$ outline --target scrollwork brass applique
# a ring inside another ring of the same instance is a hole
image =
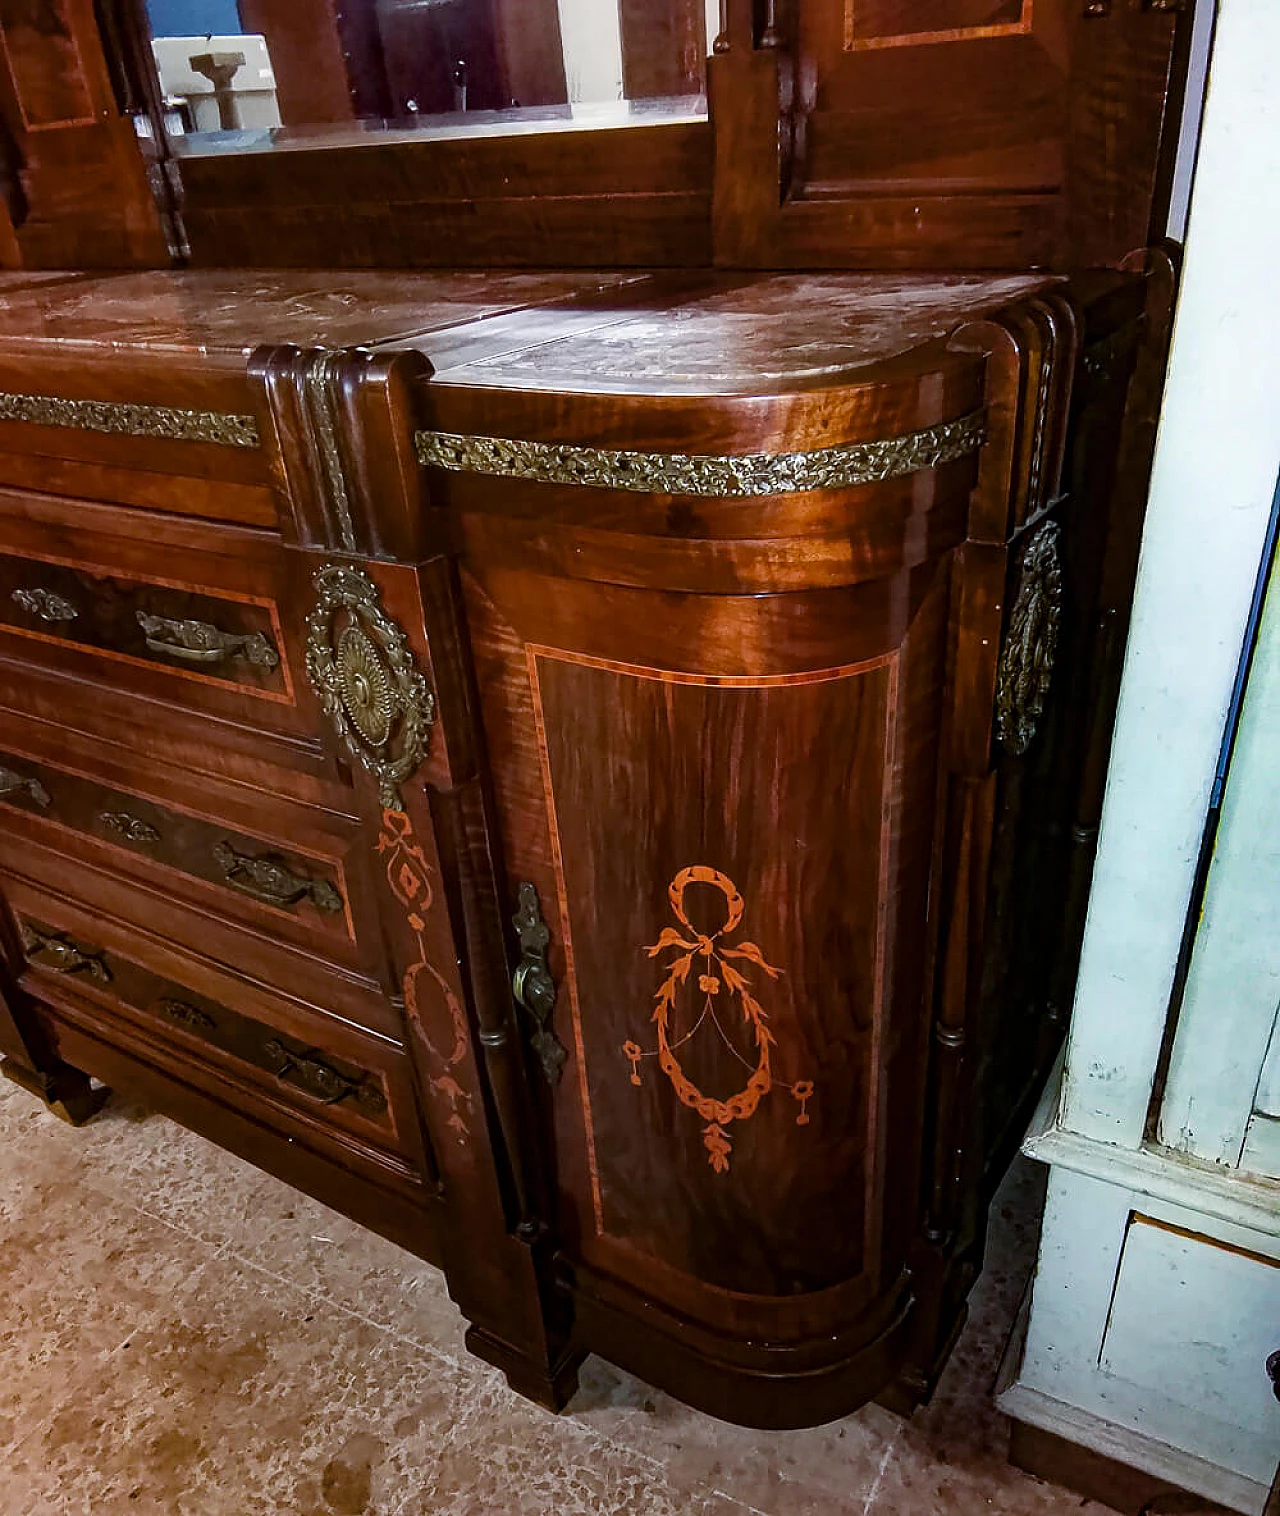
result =
[[[217,1024],[213,1017],[189,1002],[172,997],[163,997],[156,1002],[156,1008],[170,1020],[196,1033],[209,1033],[216,1030]]]
[[[145,821],[126,812],[103,811],[98,818],[100,823],[118,836],[129,842],[141,845],[152,845],[161,841],[161,834],[156,828]]]
[[[382,610],[377,584],[359,568],[329,565],[314,576],[319,599],[308,619],[306,669],[324,710],[348,752],[377,778],[383,807],[400,811],[399,787],[424,759],[435,712],[435,698],[414,662],[412,650],[402,629]]]
[[[22,610],[48,623],[69,622],[78,618],[79,608],[66,597],[42,587],[20,587],[12,592],[11,598]]]
[[[705,1120],[703,1139],[711,1166],[718,1173],[728,1172],[732,1147],[727,1129],[732,1122],[750,1119],[775,1083],[788,1090],[799,1105],[796,1124],[809,1124],[808,1104],[816,1090],[809,1078],[786,1085],[775,1079],[770,1052],[777,1044],[765,1013],[738,963],[752,963],[773,980],[783,971],[769,964],[754,941],[739,941],[731,945],[727,939],[737,930],[745,911],[745,900],[728,875],[699,864],[681,870],[670,883],[667,894],[680,929],[667,927],[646,951],[651,958],[673,949],[677,955],[667,963],[668,972],[657,993],[653,1019],[657,1032],[657,1053],[648,1053],[630,1039],[621,1048],[631,1067],[631,1084],[641,1085],[641,1060],[655,1056],[681,1102]],[[709,1095],[697,1087],[683,1069],[676,1053],[709,1019],[735,1059],[751,1070],[746,1086],[726,1100]],[[710,885],[724,897],[725,919],[716,932],[702,933],[693,926],[685,908],[685,891],[695,882]],[[684,1035],[673,1039],[676,997],[692,976],[695,961],[698,965],[697,988],[703,999],[701,1013]],[[753,1069],[741,1055],[719,1019],[719,1008],[736,1002],[750,1030],[757,1056]]]
[[[1033,534],[1022,556],[1018,591],[1010,617],[998,669],[996,699],[996,733],[1002,745],[1017,757],[1026,753],[1034,737],[1045,704],[1053,673],[1063,595],[1061,559],[1058,546],[1061,530],[1057,522],[1047,521]]]
[[[122,402],[79,400],[53,396],[0,392],[0,420],[165,440],[199,442],[252,449],[261,445],[257,425],[253,416]]]
[[[702,455],[648,452],[425,431],[415,434],[419,463],[455,472],[469,472],[565,485],[583,485],[624,490],[703,496],[752,497],[855,486],[897,478],[962,458],[980,448],[986,435],[985,413],[979,412],[899,437],[839,445],[798,454]]]

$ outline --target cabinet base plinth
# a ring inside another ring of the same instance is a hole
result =
[[[512,1390],[550,1411],[560,1413],[578,1388],[578,1370],[586,1354],[581,1351],[566,1352],[555,1364],[541,1364],[522,1354],[501,1339],[475,1325],[470,1325],[464,1336],[468,1350],[503,1373]]]
[[[1186,1516],[1230,1516],[1228,1508],[1212,1503],[1157,1476],[1145,1472],[1053,1433],[1015,1419],[1011,1423],[1009,1461],[1019,1468],[1129,1516],[1135,1516],[1156,1509],[1182,1513]]]
[[[33,1070],[11,1058],[0,1059],[0,1074],[43,1101],[52,1113],[74,1126],[83,1125],[101,1110],[110,1095],[109,1088],[93,1085],[88,1077],[79,1070],[63,1063],[48,1071]]]

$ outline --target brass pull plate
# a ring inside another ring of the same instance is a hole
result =
[[[102,984],[111,983],[112,975],[102,950],[84,946],[62,932],[43,932],[26,923],[26,929],[29,939],[25,949],[29,959],[38,966],[60,974],[84,973],[88,977]]]
[[[78,607],[71,601],[55,592],[42,587],[16,588],[10,597],[24,611],[49,623],[68,622],[76,619],[79,613]]]
[[[271,670],[280,664],[279,654],[269,639],[260,632],[241,634],[225,632],[207,622],[166,618],[138,610],[135,615],[149,651],[189,664],[206,665],[220,664],[230,659],[240,659],[255,667]]]
[[[43,809],[51,805],[51,797],[37,778],[23,775],[4,766],[0,766],[0,797],[4,797],[26,793],[34,804]]]
[[[155,844],[161,840],[161,833],[153,826],[141,819],[126,812],[103,811],[98,817],[99,823],[125,840],[137,844]]]
[[[522,957],[513,975],[512,988],[515,999],[528,1013],[533,1024],[529,1040],[548,1082],[553,1085],[558,1083],[568,1055],[551,1028],[550,1019],[557,997],[556,986],[548,965],[546,956],[551,934],[541,915],[536,889],[532,883],[522,882],[518,892],[518,909],[512,918],[522,950]]]
[[[253,856],[239,852],[225,839],[214,846],[213,855],[227,882],[230,886],[266,904],[287,908],[307,899],[321,912],[332,913],[343,909],[342,896],[328,879],[305,877],[292,869],[276,854]]]

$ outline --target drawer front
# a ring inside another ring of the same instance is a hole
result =
[[[302,1130],[314,1145],[337,1147],[381,1170],[389,1161],[419,1177],[425,1173],[409,1062],[402,1045],[315,1014],[309,1008],[224,973],[212,981],[194,965],[164,974],[145,964],[113,923],[101,922],[19,889],[13,913],[25,963],[22,986],[59,1015],[130,1052],[157,1054],[201,1087],[215,1087],[228,1102],[277,1128]]]
[[[104,692],[123,691],[266,731],[315,738],[314,723],[297,708],[298,689],[305,680],[300,642],[288,634],[281,608],[288,579],[284,552],[274,534],[213,526],[88,502],[14,496],[0,489],[0,654],[21,664],[72,675]],[[77,690],[73,703],[84,704],[84,692]]]
[[[27,916],[20,923],[28,965],[107,991],[113,999],[145,1015],[166,1034],[196,1043],[211,1056],[220,1056],[242,1067],[253,1080],[287,1096],[321,1104],[393,1138],[395,1134],[385,1072],[367,1069],[240,1013],[74,936]]]
[[[165,580],[105,575],[68,561],[0,554],[0,621],[9,633],[54,646],[87,650],[246,691],[264,699],[289,700],[291,675],[281,656],[281,633],[275,603],[268,597],[201,592],[200,588]]]
[[[229,907],[250,919],[261,919],[264,906],[271,918],[286,917],[279,929],[296,940],[324,942],[332,951],[349,955],[355,932],[340,841],[332,836],[325,853],[280,844],[209,819],[169,801],[162,802],[17,754],[0,750],[0,810],[11,813],[10,828],[38,835],[55,847],[80,849],[80,838],[118,851],[121,872],[151,874],[161,867],[186,877],[173,886],[204,901],[207,890],[190,891],[185,880],[197,880],[227,892]]]

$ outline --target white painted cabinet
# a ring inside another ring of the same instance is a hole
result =
[[[1024,1148],[1052,1166],[1040,1253],[1022,1340],[1000,1404],[1010,1415],[1248,1513],[1260,1513],[1280,1454],[1280,1413],[1264,1365],[1280,1341],[1280,592],[1278,572],[1262,614],[1237,728],[1229,721],[1280,474],[1280,293],[1268,251],[1280,242],[1280,7],[1274,0],[1220,0],[1181,290],[1082,963],[1063,1069]],[[1203,876],[1200,850],[1217,791],[1224,732],[1236,731],[1211,865]]]

